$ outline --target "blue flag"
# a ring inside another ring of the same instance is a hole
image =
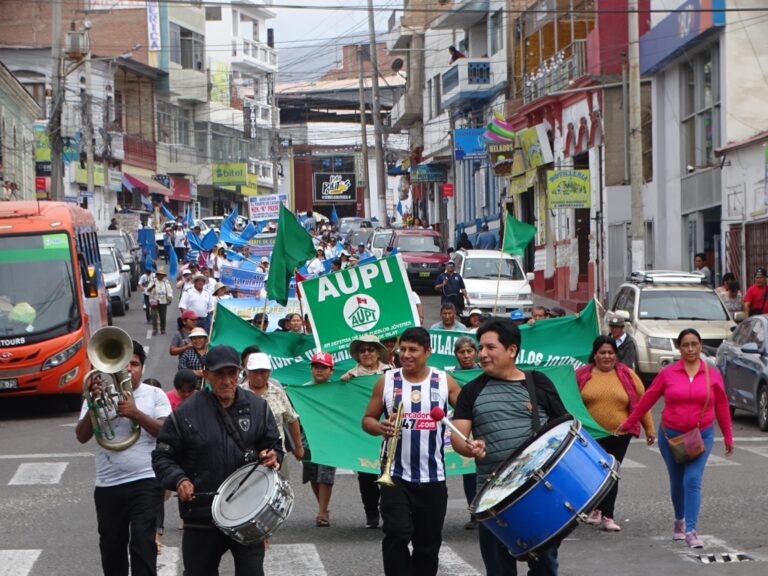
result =
[[[334,225],[338,225],[338,217],[335,205],[333,205],[332,210],[330,217],[330,220]]]
[[[195,235],[192,231],[188,231],[186,236],[192,250],[201,251],[205,251],[201,244],[201,239]]]
[[[235,207],[227,216],[222,223],[221,230],[226,229],[229,233],[233,232],[235,228],[235,224],[238,213],[237,207]]]
[[[149,272],[155,270],[155,264],[151,256],[151,254],[147,253],[144,263],[144,269]]]
[[[241,261],[245,258],[242,255],[234,251],[227,249],[225,253],[226,253],[226,257],[228,260],[235,261]]]
[[[164,217],[172,221],[175,221],[175,216],[168,210],[164,204],[161,204],[161,209],[163,213]]]
[[[169,267],[169,277],[175,279],[178,272],[178,261],[175,250],[170,245],[167,249],[168,253]]]
[[[248,224],[239,235],[241,240],[248,241],[255,236],[258,232],[257,228],[255,227],[253,223],[249,222]]]
[[[187,211],[183,220],[184,224],[186,225],[186,227],[191,229],[193,226],[193,214],[191,206]]]
[[[210,229],[205,235],[200,242],[200,245],[203,251],[209,251],[213,249],[217,244],[218,238],[214,229]]]
[[[403,210],[402,203],[399,199],[397,205],[396,209],[398,214],[402,217],[403,213]]]

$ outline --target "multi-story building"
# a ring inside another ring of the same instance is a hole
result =
[[[41,113],[40,107],[32,96],[4,65],[0,61],[0,200],[27,200],[35,198],[35,162],[33,141],[34,137],[33,126]]]

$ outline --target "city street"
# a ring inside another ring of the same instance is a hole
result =
[[[719,430],[704,480],[703,499],[699,528],[707,547],[693,552],[682,543],[671,541],[672,512],[665,469],[657,449],[647,447],[643,439],[632,442],[623,470],[616,519],[623,528],[621,533],[608,533],[582,525],[560,547],[560,574],[576,576],[620,574],[629,575],[703,575],[702,563],[712,564],[707,574],[756,576],[768,573],[768,545],[763,527],[768,509],[768,495],[763,483],[768,471],[768,435],[760,432],[754,420],[738,413],[734,425],[736,452],[726,460]],[[3,527],[0,537],[0,576],[77,576],[100,573],[98,538],[92,494],[94,477],[94,442],[78,445],[74,433],[77,414],[65,411],[59,401],[12,401],[5,399],[0,402],[0,515]],[[381,575],[380,531],[366,529],[355,474],[339,470],[331,503],[330,528],[315,528],[316,505],[309,486],[300,484],[301,466],[291,456],[286,458],[295,495],[295,504],[291,517],[270,541],[266,563],[266,574],[300,576]],[[445,575],[483,575],[476,532],[463,529],[468,516],[460,478],[449,479],[449,499],[439,573]],[[127,316],[115,318],[115,324],[146,345],[148,356],[144,376],[157,378],[169,390],[177,362],[167,354],[175,321],[169,321],[168,335],[153,337],[144,320],[139,293],[134,293]],[[166,502],[164,546],[159,561],[161,576],[182,575],[180,556],[181,535],[175,497]],[[422,296],[428,325],[438,320],[438,296]],[[234,574],[230,556],[222,564],[222,574]],[[333,422],[328,422],[328,434],[333,434]],[[658,422],[659,406],[654,412]]]

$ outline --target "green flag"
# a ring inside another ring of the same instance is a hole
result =
[[[534,237],[537,229],[533,226],[518,220],[507,212],[506,217],[504,235],[502,250],[503,252],[515,255],[522,255],[524,249]]]
[[[267,295],[269,299],[277,302],[284,306],[287,304],[290,280],[294,273],[294,269],[301,266],[315,255],[316,251],[311,237],[299,223],[291,212],[281,204],[280,208],[278,229],[276,240],[271,257],[269,274],[266,284]]]

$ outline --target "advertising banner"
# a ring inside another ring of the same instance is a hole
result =
[[[344,383],[339,377],[355,365],[346,348],[333,353],[335,368],[330,382],[311,387],[310,359],[316,348],[311,335],[282,332],[264,333],[246,322],[257,312],[263,311],[263,300],[248,300],[234,299],[223,301],[217,310],[211,338],[211,345],[227,344],[240,351],[254,343],[270,356],[274,377],[284,386],[302,421],[312,453],[312,461],[329,466],[378,473],[381,438],[370,436],[361,430],[360,422],[378,376],[355,377]],[[591,343],[599,333],[595,305],[591,302],[579,315],[538,321],[534,326],[521,326],[522,344],[518,356],[518,367],[542,371],[552,380],[567,410],[582,422],[586,430],[596,439],[610,435],[593,420],[582,402],[573,370],[586,362],[591,351]],[[429,358],[429,366],[450,370],[456,363],[452,348],[457,338],[473,334],[450,332],[431,332],[432,353]],[[474,472],[473,462],[456,454],[446,445],[446,471],[449,476]],[[452,376],[462,385],[482,374],[480,370],[452,371]],[[268,312],[275,311],[275,319],[285,315],[287,308],[278,310],[269,304]],[[270,316],[270,329],[277,322]]]
[[[263,334],[259,329],[251,326],[250,321],[256,313],[265,311],[265,295],[259,297],[247,298],[232,298],[219,301],[221,305],[217,310],[214,325],[218,323],[221,317],[225,316],[227,312],[236,316],[241,320],[249,323],[247,326],[236,320],[240,330],[245,330],[249,327],[254,331]],[[269,319],[267,333],[278,329],[278,321],[291,313],[301,313],[298,298],[293,297],[288,300],[287,306],[283,306],[273,301],[266,301],[266,312]],[[295,334],[306,339],[311,345],[311,337]],[[275,358],[272,363],[280,366],[280,360]],[[284,352],[291,355],[290,348]],[[225,319],[221,325],[228,324]]]
[[[486,155],[486,146],[484,136],[485,128],[471,128],[467,129],[454,129],[454,150],[455,160],[485,159]]]
[[[249,240],[250,252],[249,250],[250,257],[255,259],[257,257],[270,256],[274,248],[276,238],[276,234],[272,233],[273,234],[258,234]]]
[[[487,146],[487,152],[495,175],[500,176],[507,176],[511,175],[514,155],[515,151],[515,144],[511,143],[489,144]]]
[[[547,189],[548,205],[550,209],[565,208],[589,208],[591,196],[590,189],[590,170],[580,170],[568,169],[566,170],[547,170]]]
[[[243,162],[241,163],[217,163],[213,165],[212,183],[215,185],[247,185],[247,164]]]
[[[419,164],[411,167],[411,183],[432,182],[447,182],[447,167],[446,165],[434,163],[435,164]]]
[[[519,140],[528,170],[553,162],[553,155],[546,129],[542,123],[535,126],[524,130],[518,133]]]
[[[249,219],[253,221],[272,220],[278,221],[279,215],[280,203],[287,204],[287,194],[271,194],[273,195],[250,196],[248,199]]]
[[[330,353],[347,348],[354,339],[363,334],[372,334],[382,339],[394,337],[410,326],[418,326],[416,310],[411,298],[411,290],[400,254],[301,282],[300,290],[303,295],[318,348]]]
[[[236,289],[240,293],[244,292],[256,295],[264,289],[264,285],[266,278],[266,274],[262,272],[249,269],[234,267],[224,265],[221,269],[221,282],[231,289]]]
[[[315,202],[333,203],[354,202],[356,198],[356,177],[354,173],[334,173],[317,172],[313,173],[314,197]]]

